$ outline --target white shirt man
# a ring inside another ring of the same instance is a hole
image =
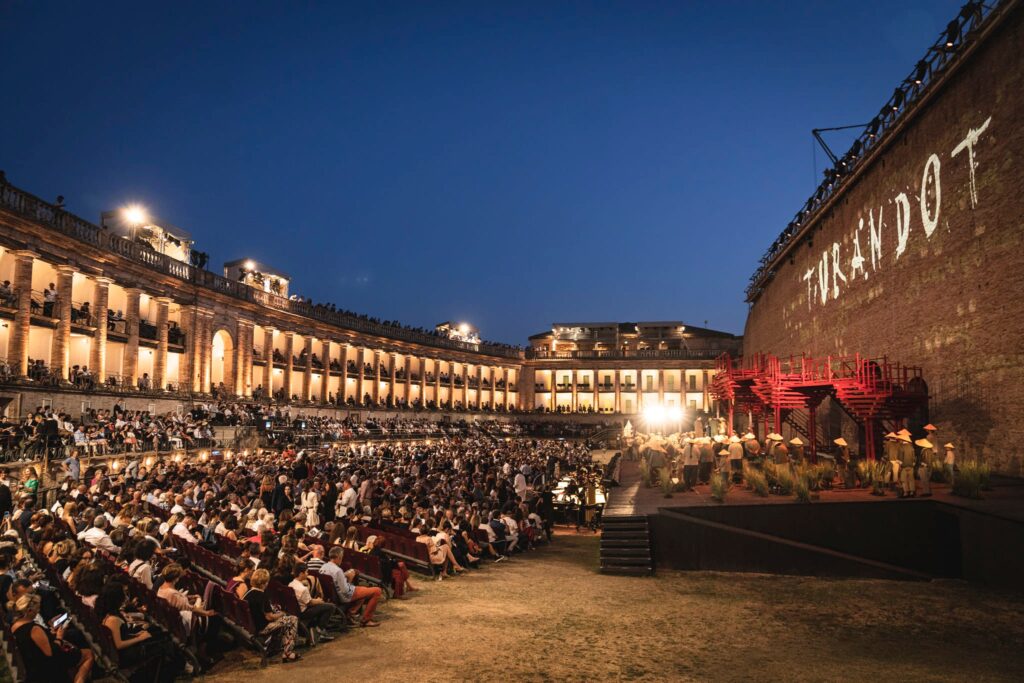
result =
[[[343,518],[348,515],[348,510],[356,508],[357,500],[357,496],[356,491],[352,488],[351,483],[347,481],[343,483],[343,490],[336,505],[336,517]]]
[[[102,514],[95,518],[93,526],[79,534],[79,539],[93,546],[115,554],[120,552],[120,548],[113,543],[106,530],[109,524],[108,520]]]
[[[186,517],[174,526],[171,532],[173,535],[185,541],[193,544],[197,543],[197,539],[192,535],[186,522],[192,518]]]

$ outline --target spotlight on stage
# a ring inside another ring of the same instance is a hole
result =
[[[653,404],[645,407],[643,413],[645,421],[650,425],[655,426],[660,426],[666,421],[666,410],[661,404]]]

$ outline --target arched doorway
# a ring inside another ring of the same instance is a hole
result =
[[[222,328],[214,334],[212,342],[211,369],[211,389],[218,389],[222,383],[229,392],[233,393],[233,341],[229,333]]]

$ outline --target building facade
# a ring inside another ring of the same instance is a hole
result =
[[[243,260],[229,264],[224,273],[240,270],[239,278],[216,275],[180,257],[188,252],[170,230],[122,231],[97,226],[19,189],[0,178],[0,359],[5,359],[3,402],[8,405],[24,388],[129,394],[136,392],[170,396],[275,397],[279,402],[331,406],[415,406],[479,410],[505,410],[519,406],[518,389],[523,361],[521,350],[503,345],[463,342],[437,334],[378,322],[287,296],[287,276],[272,274],[272,281],[253,273],[260,264]]]
[[[955,442],[960,458],[981,457],[1003,472],[1020,475],[1024,458],[1024,348],[1021,339],[1024,304],[1024,196],[1020,190],[1024,152],[1024,3],[1005,0],[962,12],[899,88],[848,154],[838,176],[835,171],[766,254],[748,292],[751,306],[744,334],[745,351],[791,356],[884,358],[920,368],[930,396],[930,414],[920,418],[937,426],[940,443]],[[858,430],[835,405],[826,403],[815,427],[831,436],[842,434],[854,448],[860,447]]]
[[[556,412],[589,412],[635,414],[655,405],[670,409],[715,412],[716,407],[708,392],[716,358],[725,352],[736,355],[740,352],[742,338],[728,333],[685,325],[678,321],[657,322],[554,323],[551,330],[531,336],[521,386],[524,404],[529,409]]]

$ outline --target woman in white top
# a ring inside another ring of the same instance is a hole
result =
[[[300,503],[301,509],[305,516],[306,529],[318,528],[320,524],[320,519],[317,511],[319,506],[320,499],[316,489],[316,483],[312,487],[301,494]]]
[[[153,589],[153,568],[150,561],[156,549],[155,544],[148,539],[143,539],[137,546],[134,553],[135,559],[129,564],[128,571],[129,575],[133,577],[145,585],[148,589]]]

